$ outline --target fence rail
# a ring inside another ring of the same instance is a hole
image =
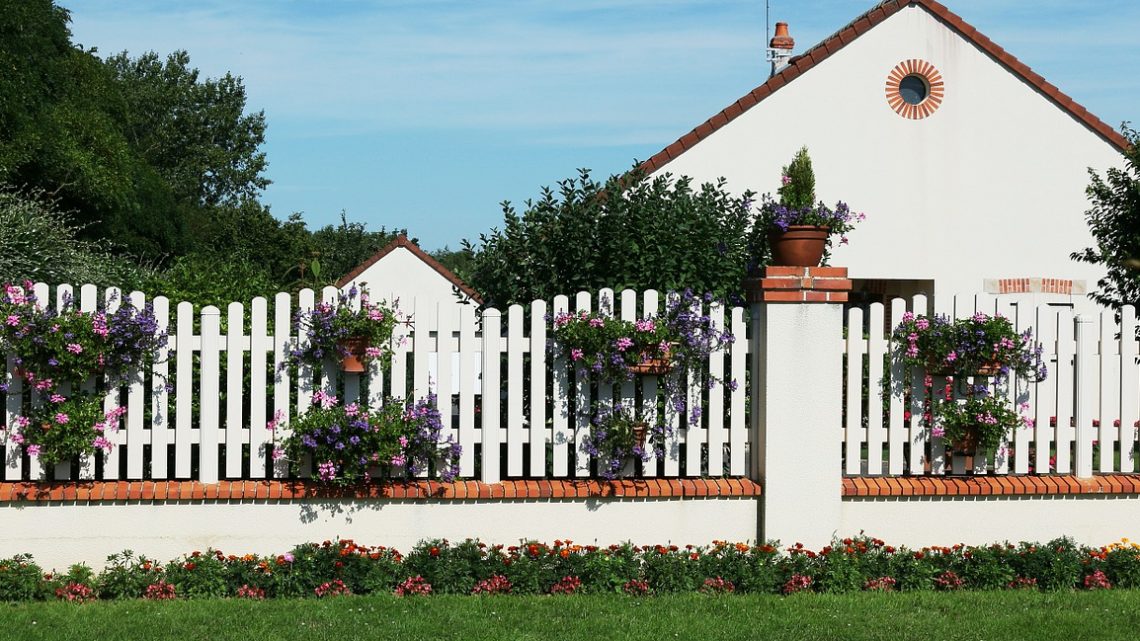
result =
[[[979,312],[1010,317],[1019,333],[1031,328],[1044,347],[1044,357],[1049,371],[1045,381],[1010,385],[1011,401],[1024,408],[1028,424],[1010,434],[996,454],[988,459],[975,458],[973,474],[1073,473],[1084,477],[1096,472],[1136,472],[1140,407],[1140,345],[1137,341],[1137,318],[1135,308],[1125,306],[1119,313],[1092,305],[1020,307],[985,295],[936,298],[933,311],[954,318],[965,318]],[[844,472],[849,475],[940,475],[965,472],[965,457],[948,455],[941,438],[930,438],[921,420],[926,395],[923,371],[915,371],[904,382],[902,364],[890,360],[890,328],[899,325],[908,302],[897,298],[888,307],[877,303],[865,310],[856,308],[847,311],[847,336],[844,342],[845,366]],[[910,310],[926,310],[928,301],[923,295],[910,300]],[[945,383],[945,377],[933,376],[931,388],[940,389]],[[891,390],[884,386],[887,380],[896,382]]]
[[[391,366],[383,370],[375,362],[365,374],[344,373],[330,360],[320,368],[287,366],[287,351],[304,338],[295,334],[291,322],[295,311],[312,309],[318,299],[337,304],[339,290],[330,286],[318,292],[302,289],[295,298],[282,292],[271,301],[256,297],[249,305],[233,302],[224,310],[208,306],[197,312],[189,302],[174,304],[162,296],[151,300],[160,328],[169,331],[169,341],[150,370],[135,372],[129,385],[106,391],[105,408],[126,407],[119,429],[107,437],[116,445],[109,453],[58,465],[47,471],[12,440],[12,430],[3,431],[4,460],[0,480],[39,479],[158,479],[281,478],[288,475],[287,462],[270,460],[271,445],[287,436],[289,420],[307,411],[316,390],[339,396],[345,403],[364,400],[376,406],[390,399],[414,400],[436,395],[446,431],[461,444],[460,475],[493,483],[501,478],[587,477],[595,464],[579,447],[589,431],[590,403],[640,402],[643,413],[655,411],[661,383],[649,375],[617,386],[598,386],[579,378],[556,350],[550,350],[548,312],[597,309],[607,300],[622,319],[634,319],[659,314],[665,298],[656,291],[583,293],[501,310],[487,309],[479,316],[472,305],[405,303],[413,324],[396,328]],[[669,373],[688,387],[688,398],[704,410],[696,420],[667,409],[665,419],[673,429],[663,460],[649,460],[637,473],[642,476],[739,476],[748,474],[748,437],[744,388],[706,387],[707,376],[744,382],[749,343],[745,338],[744,309],[707,308],[718,328],[727,326],[738,339],[727,349],[713,355],[704,371]],[[3,417],[5,428],[39,398],[14,375],[14,356],[8,355]],[[83,285],[75,298],[80,310],[114,309],[122,293]],[[41,283],[33,288],[38,300],[60,307],[76,290],[64,284],[53,288]],[[135,291],[126,298],[140,309],[148,299]],[[271,419],[282,427],[270,431]]]

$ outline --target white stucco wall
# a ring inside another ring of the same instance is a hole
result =
[[[1119,151],[917,5],[898,12],[666,165],[660,172],[691,176],[703,182],[725,176],[730,191],[776,192],[781,169],[801,146],[809,147],[817,178],[817,196],[830,204],[841,199],[868,217],[851,235],[851,244],[835,251],[830,264],[849,267],[852,278],[935,279],[936,293],[979,292],[985,278],[1042,277],[1086,280],[1091,290],[1102,270],[1069,260],[1069,254],[1092,242],[1084,220],[1088,166],[1100,171],[1121,163]],[[945,96],[940,108],[925,120],[908,120],[894,113],[884,96],[888,73],[900,62],[914,57],[932,63],[944,77]]]
[[[549,542],[560,539],[601,546],[629,541],[639,544],[710,544],[713,540],[756,541],[758,533],[757,498],[609,499],[480,502],[468,501],[424,501],[392,502],[339,500],[198,502],[6,504],[0,508],[0,559],[29,552],[45,570],[82,562],[101,569],[107,556],[127,549],[164,562],[209,546],[227,553],[280,554],[301,543],[348,537],[362,544],[391,546],[405,552],[425,538],[445,538],[458,542],[470,537],[489,543],[516,544],[525,538]]]
[[[1087,545],[1107,545],[1124,537],[1140,539],[1140,496],[1057,495],[1053,496],[1032,496],[908,498],[872,498],[844,499],[842,507],[842,520],[838,536],[851,536],[862,531],[892,544],[918,548],[926,546],[948,546],[958,543],[981,545],[1009,541],[1044,542],[1065,535]]]

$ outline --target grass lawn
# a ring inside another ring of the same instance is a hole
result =
[[[595,595],[570,597],[437,597],[400,599],[384,596],[272,601],[210,600],[165,602],[121,601],[79,605],[59,602],[0,605],[1,637],[11,640],[180,640],[375,639],[488,640],[715,639],[988,640],[1048,640],[1133,639],[1140,628],[1140,591],[1101,592],[991,592],[821,595],[769,596],[706,596],[697,594],[646,598]]]

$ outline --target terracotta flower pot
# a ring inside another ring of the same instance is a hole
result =
[[[361,337],[352,337],[338,341],[338,346],[342,354],[341,361],[341,369],[346,372],[355,373],[361,373],[367,370],[363,361],[366,353],[366,349],[370,346],[367,338]]]
[[[637,423],[632,428],[632,432],[635,444],[640,447],[644,447],[646,440],[648,429],[648,425],[645,423]]]
[[[672,360],[672,347],[666,349],[657,356],[651,357],[643,357],[640,362],[629,367],[631,373],[642,375],[661,375],[666,374],[672,371],[674,367]]]
[[[792,225],[785,231],[775,230],[769,233],[768,237],[774,266],[798,266],[807,267],[818,266],[822,258],[829,233],[829,228],[825,227]]]

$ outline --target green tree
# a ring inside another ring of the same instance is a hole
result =
[[[108,57],[105,61],[122,105],[124,133],[131,146],[169,185],[177,202],[205,207],[237,206],[257,198],[269,182],[263,175],[267,166],[266,155],[261,152],[266,126],[263,112],[245,114],[246,96],[242,80],[228,73],[217,79],[200,79],[198,70],[190,66],[190,55],[185,51],[175,51],[163,61],[152,51],[133,59],[125,52]]]
[[[1098,289],[1092,296],[1098,303],[1115,307],[1127,304],[1140,306],[1140,133],[1126,126],[1121,130],[1132,145],[1123,153],[1125,168],[1109,168],[1103,178],[1090,168],[1091,183],[1086,191],[1091,203],[1085,215],[1096,244],[1071,255],[1077,261],[1104,266],[1107,271],[1106,276],[1098,280]]]
[[[738,199],[725,191],[723,181],[694,188],[689,177],[662,176],[649,181],[636,172],[612,176],[602,184],[592,179],[586,169],[575,179],[560,181],[558,194],[546,187],[538,201],[528,201],[522,216],[507,202],[503,203],[504,227],[481,235],[477,245],[465,240],[464,249],[469,255],[465,276],[488,304],[498,307],[603,287],[670,290],[689,288],[699,292],[710,291],[721,297],[738,293],[749,262],[752,217],[747,204],[750,194]]]

